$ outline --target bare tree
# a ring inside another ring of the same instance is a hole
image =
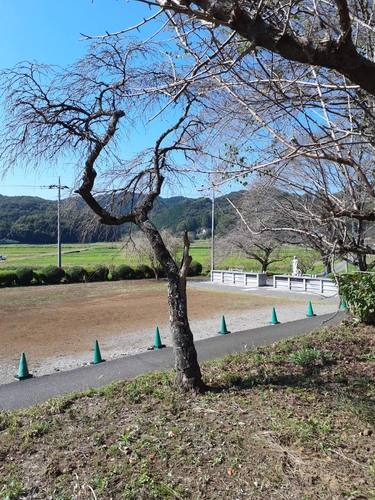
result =
[[[141,232],[133,232],[130,238],[127,238],[125,253],[129,253],[130,252],[137,255],[139,263],[142,264],[147,263],[152,269],[157,280],[162,270],[160,264],[150,243],[145,234]],[[174,261],[177,262],[179,253],[183,250],[181,238],[174,237],[170,230],[164,230],[159,231],[163,241]]]
[[[225,255],[233,254],[233,249],[238,251],[250,259],[257,261],[261,267],[261,272],[267,272],[268,267],[272,264],[283,260],[285,256],[280,257],[280,250],[283,244],[290,240],[289,232],[283,232],[267,230],[268,227],[278,227],[280,224],[281,212],[276,210],[279,199],[284,197],[284,193],[274,188],[270,183],[261,180],[253,183],[251,187],[241,198],[240,202],[235,205],[231,200],[227,199],[238,215],[238,222],[229,232],[225,237],[221,238],[218,242],[221,252]]]
[[[260,272],[265,273],[271,264],[282,261],[285,256],[280,258],[280,253],[281,246],[280,242],[275,239],[270,238],[265,232],[257,235],[252,234],[245,230],[237,229],[238,230],[231,231],[229,235],[218,240],[217,245],[224,256],[232,255],[235,250],[249,259],[257,261],[260,266]]]
[[[151,5],[159,5],[175,30],[177,42],[192,61],[183,72],[185,87],[205,80],[206,95],[200,97],[200,104],[204,110],[204,127],[206,131],[197,150],[200,156],[195,158],[194,169],[205,172],[206,157],[216,158],[223,167],[222,172],[228,179],[228,165],[236,167],[230,173],[237,178],[254,171],[277,178],[292,190],[304,191],[307,197],[319,195],[320,225],[330,230],[338,221],[341,228],[365,226],[360,221],[375,221],[373,176],[368,166],[372,163],[374,139],[374,105],[375,85],[371,76],[375,69],[373,48],[374,28],[372,5],[357,1],[335,0],[330,3],[321,1],[284,4],[277,1],[256,3],[211,0],[187,2],[142,0]],[[334,240],[329,235],[323,244],[343,255],[353,249],[360,263],[368,250],[363,237],[347,238],[350,233],[346,228],[345,239],[338,237]],[[304,168],[297,183],[288,173],[300,158],[310,162],[310,171],[319,171],[312,184]],[[302,228],[299,235],[311,234]],[[321,238],[321,233],[314,236],[316,242]],[[229,155],[222,149],[228,145]],[[352,218],[358,222],[350,225]]]
[[[213,39],[217,35],[219,26],[225,27],[249,42],[246,53],[260,47],[270,53],[280,55],[283,59],[326,68],[340,74],[370,94],[375,96],[375,63],[373,58],[374,36],[373,2],[364,2],[357,0],[337,0],[327,1],[319,0],[312,2],[305,0],[298,2],[283,2],[279,0],[252,2],[248,0],[241,1],[227,0],[196,0],[185,2],[178,0],[138,0],[151,5],[157,5],[173,17],[181,15],[181,21],[199,31],[198,36],[202,37],[202,31],[207,30]]]
[[[373,223],[346,217],[337,217],[327,213],[327,203],[329,199],[324,192],[311,195],[301,194],[301,189],[299,193],[289,191],[290,195],[283,206],[279,206],[280,211],[284,211],[292,223],[288,225],[281,225],[279,229],[272,228],[276,231],[284,231],[288,228],[289,232],[296,234],[302,243],[317,251],[324,264],[326,273],[332,272],[332,264],[335,259],[339,258],[358,266],[360,270],[367,271],[370,267],[366,259],[366,255],[374,255],[375,251],[368,245],[369,237],[374,231]],[[335,196],[349,196],[346,191]]]
[[[244,176],[256,172],[276,180],[292,193],[304,194],[306,200],[315,199],[314,206],[308,201],[305,205],[307,209],[296,220],[301,222],[309,217],[314,207],[313,221],[294,231],[304,239],[316,242],[326,262],[332,258],[332,252],[340,256],[351,255],[360,266],[365,267],[365,255],[371,252],[363,236],[369,226],[360,221],[375,221],[374,201],[375,195],[372,165],[374,153],[374,86],[362,68],[375,68],[373,61],[373,18],[371,5],[355,2],[302,2],[286,6],[278,2],[252,4],[248,2],[215,1],[182,3],[171,1],[158,3],[167,14],[181,45],[200,69],[199,79],[206,78],[206,95],[199,100],[206,112],[203,118],[207,132],[194,164],[195,170],[208,173],[206,157],[216,158],[225,182],[230,178],[242,180]],[[231,29],[217,30],[218,24]],[[297,61],[301,64],[290,63],[286,60]]]
[[[330,78],[326,71],[319,72],[313,67],[296,66],[284,61],[276,61],[257,53],[249,54],[239,60],[234,57],[234,50],[228,42],[217,57],[227,70],[219,72],[211,60],[206,68],[215,91],[206,96],[206,110],[213,110],[211,119],[205,119],[217,144],[219,137],[228,150],[215,153],[220,160],[222,183],[235,178],[244,185],[252,183],[255,175],[266,176],[283,191],[290,194],[284,212],[293,215],[292,225],[276,228],[281,233],[292,230],[303,243],[309,243],[321,253],[327,268],[334,255],[356,262],[363,271],[367,268],[366,255],[375,253],[366,242],[366,234],[370,232],[375,218],[375,199],[373,162],[374,154],[374,101],[355,86],[342,85],[340,77]],[[185,46],[192,56],[196,55],[194,44],[185,36]],[[262,230],[271,231],[273,227],[269,225]]]
[[[116,226],[127,223],[136,224],[147,238],[168,280],[168,297],[171,329],[175,354],[176,382],[184,390],[202,388],[202,379],[187,314],[186,277],[191,262],[188,237],[185,233],[182,265],[178,266],[168,250],[159,232],[148,217],[154,203],[160,193],[167,174],[172,175],[177,166],[174,162],[173,152],[185,153],[193,146],[184,146],[186,135],[192,144],[198,126],[196,121],[189,116],[195,99],[177,84],[179,80],[178,70],[157,44],[128,41],[116,38],[92,45],[84,59],[65,69],[29,64],[22,64],[2,74],[1,84],[5,110],[5,126],[0,137],[0,145],[3,170],[21,163],[42,168],[45,162],[56,162],[65,156],[74,158],[83,178],[76,191],[96,215],[102,225]],[[124,155],[124,137],[134,127],[159,112],[178,95],[182,104],[172,113],[176,118],[159,136],[152,147],[132,159]],[[102,173],[105,186],[98,184],[98,172]]]

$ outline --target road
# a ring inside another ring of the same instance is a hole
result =
[[[131,378],[144,373],[171,369],[174,364],[173,350],[169,347],[158,351],[149,351],[136,355],[128,356],[97,364],[84,366],[76,369],[28,379],[0,385],[0,410],[11,410],[31,406],[68,393],[101,387],[115,381]],[[339,311],[336,315],[328,314],[306,318],[277,325],[272,325],[205,339],[196,342],[199,363],[259,346],[270,344],[293,336],[310,332],[320,327],[340,323],[345,315],[345,311]]]

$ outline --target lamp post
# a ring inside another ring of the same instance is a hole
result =
[[[53,189],[57,188],[58,190],[58,198],[57,219],[57,248],[58,246],[57,255],[58,256],[57,263],[58,267],[61,267],[61,237],[60,218],[60,214],[61,194],[61,190],[64,189],[69,189],[69,187],[67,186],[62,186],[61,183],[60,176],[58,179],[58,184],[56,185],[51,185],[50,184],[49,189]]]

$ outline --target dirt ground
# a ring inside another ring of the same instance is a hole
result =
[[[168,313],[166,283],[134,281],[130,282],[100,283],[4,289],[0,290],[0,383],[11,382],[17,371],[21,352],[25,351],[30,371],[39,375],[72,368],[92,361],[94,340],[98,340],[103,358],[109,359],[145,350],[153,345],[156,325],[158,325],[163,343],[171,345],[168,324]],[[288,315],[285,320],[295,319],[304,317],[306,310],[306,302],[280,298],[249,295],[245,293],[216,291],[193,287],[188,288],[189,320],[196,339],[216,335],[221,327],[221,319],[224,314],[229,329],[236,331],[266,325],[270,318],[272,306],[279,307],[280,314]],[[326,304],[318,304],[319,312],[331,312]]]

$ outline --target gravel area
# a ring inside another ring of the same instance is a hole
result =
[[[193,332],[195,340],[216,336],[221,328],[221,317],[225,315],[227,329],[232,332],[267,326],[271,318],[272,309],[269,297],[275,297],[275,308],[278,320],[282,323],[305,318],[307,311],[307,301],[312,300],[314,313],[318,315],[329,313],[334,314],[338,308],[338,297],[332,297],[328,298],[300,293],[295,295],[288,292],[276,292],[272,288],[243,289],[238,287],[223,287],[205,282],[195,282],[188,285],[190,290],[218,290],[223,291],[227,288],[228,292],[243,293],[244,297],[253,295],[264,296],[264,306],[260,303],[256,307],[228,309],[222,310],[222,305],[211,304],[211,308],[203,318],[195,317],[190,319],[191,328]],[[134,329],[126,333],[108,330],[105,336],[100,339],[100,348],[103,359],[111,359],[126,356],[144,351],[153,345],[155,329],[150,327],[148,322],[144,327]],[[52,356],[34,356],[32,360],[28,360],[29,371],[36,376],[48,374],[58,371],[71,369],[92,362],[93,350],[93,345],[91,350],[82,353],[82,349],[72,349],[67,355],[58,351]],[[14,382],[14,376],[18,370],[19,358],[17,353],[17,357],[0,358],[0,383]],[[158,325],[163,345],[171,346],[171,337],[169,332],[167,316]]]

